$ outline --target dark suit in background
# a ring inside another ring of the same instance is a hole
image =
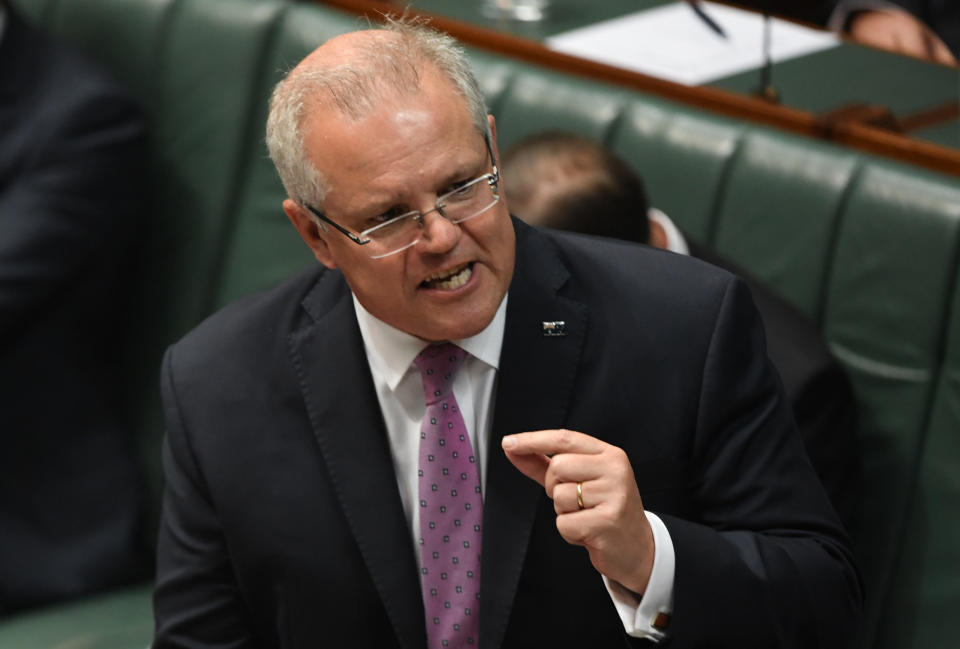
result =
[[[125,93],[79,56],[24,22],[8,4],[6,28],[0,41],[0,614],[115,585],[145,573],[137,533],[142,494],[127,424],[122,420],[116,352],[117,342],[125,333],[121,313],[124,301],[123,260],[129,258],[135,238],[144,127],[137,109]]]
[[[627,646],[622,624],[584,549],[567,544],[557,532],[553,505],[540,486],[512,467],[499,447],[503,434],[556,426],[582,430],[627,451],[645,507],[665,520],[677,553],[671,647],[846,646],[858,615],[859,589],[844,535],[793,431],[790,413],[763,349],[762,329],[744,285],[727,273],[697,261],[626,243],[543,232],[516,221],[517,261],[509,296],[487,470],[480,614],[480,646],[489,649]],[[172,348],[165,359],[162,382],[168,434],[165,449],[167,485],[159,547],[156,647],[424,647],[423,609],[413,547],[400,500],[391,455],[349,290],[340,272],[319,269],[223,310]],[[544,337],[542,321],[564,320],[566,336]]]
[[[826,24],[839,0],[737,0],[731,4],[740,5],[761,12],[768,11],[774,15],[824,26]]]

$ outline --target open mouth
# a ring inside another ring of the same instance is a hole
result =
[[[451,290],[458,288],[466,284],[469,280],[472,274],[473,263],[469,262],[441,272],[431,275],[421,283],[421,287],[430,289]]]

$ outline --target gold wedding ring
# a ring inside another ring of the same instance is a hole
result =
[[[577,502],[579,510],[583,510],[585,508],[584,506],[582,488],[582,482],[578,482],[576,486],[577,486]]]

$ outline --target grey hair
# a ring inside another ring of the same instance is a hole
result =
[[[388,18],[383,28],[395,34],[397,38],[370,42],[359,49],[352,61],[331,67],[309,66],[292,72],[277,84],[272,94],[266,128],[266,141],[268,149],[288,196],[299,203],[321,203],[329,189],[323,177],[308,156],[303,138],[302,127],[308,111],[324,104],[335,108],[345,116],[358,121],[376,107],[379,101],[392,94],[408,95],[420,88],[420,72],[428,65],[442,73],[466,101],[475,128],[486,138],[491,138],[484,98],[462,47],[451,37],[414,20]]]

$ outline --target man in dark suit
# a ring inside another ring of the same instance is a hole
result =
[[[801,448],[773,370],[765,358],[761,328],[745,287],[730,274],[699,262],[626,244],[542,232],[511,219],[500,191],[494,123],[461,53],[451,39],[421,27],[397,26],[335,37],[306,57],[274,91],[266,139],[289,196],[282,207],[321,264],[273,290],[225,308],[169,350],[161,373],[168,435],[164,455],[167,482],[159,544],[155,647],[601,647],[650,644],[669,636],[674,646],[845,646],[854,632],[861,602],[858,581],[844,534]]]
[[[749,287],[764,323],[768,354],[780,375],[807,452],[836,509],[847,524],[852,523],[856,503],[859,470],[854,399],[849,378],[829,350],[818,329],[802,313],[736,264],[697,242],[687,239],[666,215],[650,206],[642,179],[624,160],[591,139],[555,130],[534,135],[515,143],[503,156],[504,186],[514,214],[531,224],[647,244],[681,254],[689,254],[741,276]]]
[[[96,68],[75,53],[27,24],[9,4],[0,3],[3,26],[0,35],[0,478],[0,614],[114,586],[145,574],[148,563],[137,533],[142,494],[128,427],[121,417],[120,380],[115,350],[122,324],[122,268],[134,238],[144,125],[132,100]]]

